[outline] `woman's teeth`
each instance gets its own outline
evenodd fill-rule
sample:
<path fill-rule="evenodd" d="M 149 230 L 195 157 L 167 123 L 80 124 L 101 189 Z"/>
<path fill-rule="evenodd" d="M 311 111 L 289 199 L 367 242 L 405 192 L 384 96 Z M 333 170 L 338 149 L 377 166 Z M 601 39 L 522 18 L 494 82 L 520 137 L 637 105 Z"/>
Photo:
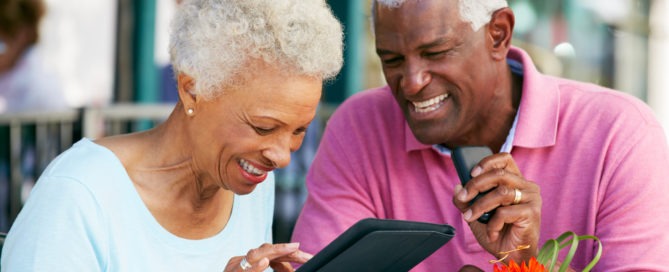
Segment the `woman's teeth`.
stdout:
<path fill-rule="evenodd" d="M 441 106 L 441 102 L 442 102 L 450 96 L 448 94 L 444 94 L 439 96 L 438 96 L 425 101 L 416 102 L 412 102 L 415 107 L 415 111 L 419 113 L 423 113 L 433 111 L 437 109 Z"/>
<path fill-rule="evenodd" d="M 250 163 L 243 159 L 240 159 L 239 163 L 245 171 L 249 173 L 250 174 L 257 176 L 260 176 L 266 173 L 265 171 L 258 169 L 251 165 Z"/>

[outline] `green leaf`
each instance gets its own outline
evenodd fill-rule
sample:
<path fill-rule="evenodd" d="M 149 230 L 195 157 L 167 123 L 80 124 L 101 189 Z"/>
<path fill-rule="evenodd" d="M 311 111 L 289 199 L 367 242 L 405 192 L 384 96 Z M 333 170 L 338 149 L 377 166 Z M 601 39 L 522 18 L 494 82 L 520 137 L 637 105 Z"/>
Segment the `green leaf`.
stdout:
<path fill-rule="evenodd" d="M 547 266 L 549 271 L 553 271 L 553 268 L 557 260 L 558 255 L 559 251 L 559 243 L 555 239 L 551 239 L 546 241 L 539 252 L 537 257 L 537 261 L 545 266 Z"/>
<path fill-rule="evenodd" d="M 568 268 L 578 247 L 579 242 L 578 237 L 574 232 L 568 231 L 561 235 L 557 240 L 561 243 L 560 250 L 570 244 L 570 248 L 565 258 L 560 267 L 559 272 L 565 272 Z"/>
<path fill-rule="evenodd" d="M 590 235 L 577 236 L 574 232 L 568 231 L 559 236 L 557 239 L 550 239 L 546 241 L 540 250 L 537 256 L 537 261 L 547 267 L 548 271 L 552 271 L 556 263 L 560 251 L 569 245 L 569 250 L 561 264 L 559 270 L 561 272 L 566 271 L 569 267 L 577 250 L 580 241 L 591 239 L 596 241 L 598 244 L 598 249 L 596 254 L 588 265 L 584 268 L 583 272 L 589 272 L 594 267 L 601 257 L 602 251 L 602 243 L 596 236 Z"/>
<path fill-rule="evenodd" d="M 584 236 L 579 236 L 579 240 L 593 239 L 594 240 L 598 243 L 598 249 L 596 254 L 593 258 L 593 259 L 583 270 L 583 272 L 588 272 L 594 267 L 601 257 L 602 251 L 603 250 L 601 241 L 598 237 L 590 235 L 582 235 Z"/>

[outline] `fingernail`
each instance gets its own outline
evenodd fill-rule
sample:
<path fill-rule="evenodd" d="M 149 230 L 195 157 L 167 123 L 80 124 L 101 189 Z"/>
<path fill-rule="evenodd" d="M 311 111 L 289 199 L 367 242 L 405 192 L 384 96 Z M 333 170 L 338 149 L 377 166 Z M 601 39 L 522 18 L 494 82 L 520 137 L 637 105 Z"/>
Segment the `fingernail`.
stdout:
<path fill-rule="evenodd" d="M 479 166 L 477 166 L 472 170 L 471 175 L 473 177 L 475 177 L 481 174 L 482 170 L 483 169 Z"/>
<path fill-rule="evenodd" d="M 299 242 L 293 242 L 295 243 L 290 243 L 286 244 L 286 247 L 290 249 L 298 249 L 300 244 Z"/>
<path fill-rule="evenodd" d="M 310 254 L 302 251 L 295 251 L 295 252 L 291 254 L 297 261 L 298 263 L 302 263 L 306 262 L 312 258 L 313 258 L 313 255 Z"/>
<path fill-rule="evenodd" d="M 462 202 L 466 201 L 467 195 L 467 189 L 465 188 L 463 188 L 459 191 L 458 196 L 458 200 L 462 201 Z"/>
<path fill-rule="evenodd" d="M 461 189 L 462 191 L 463 187 L 461 184 L 457 184 L 454 188 L 454 194 L 457 195 L 460 191 Z"/>
<path fill-rule="evenodd" d="M 463 216 L 466 221 L 470 221 L 468 220 L 470 219 L 472 215 L 472 212 L 469 208 L 463 215 Z"/>

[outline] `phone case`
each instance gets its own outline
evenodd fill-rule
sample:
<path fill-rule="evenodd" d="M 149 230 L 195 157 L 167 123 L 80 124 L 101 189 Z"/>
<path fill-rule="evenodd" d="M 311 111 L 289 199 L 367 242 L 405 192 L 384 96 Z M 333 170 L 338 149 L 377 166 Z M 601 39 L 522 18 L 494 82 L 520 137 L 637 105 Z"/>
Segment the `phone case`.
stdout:
<path fill-rule="evenodd" d="M 472 178 L 470 174 L 472 169 L 484 158 L 493 154 L 489 148 L 485 146 L 463 146 L 461 147 L 457 147 L 452 150 L 451 156 L 460 180 L 463 186 Z M 483 214 L 483 215 L 476 220 L 482 223 L 487 224 L 496 210 L 492 210 Z M 476 196 L 470 203 L 471 204 L 487 192 L 483 192 Z"/>
<path fill-rule="evenodd" d="M 366 218 L 356 223 L 297 270 L 299 272 L 306 272 L 319 271 L 323 272 L 336 271 L 348 271 L 352 272 L 363 271 L 408 271 L 433 253 L 449 241 L 455 234 L 454 228 L 446 224 L 435 224 L 411 221 Z"/>

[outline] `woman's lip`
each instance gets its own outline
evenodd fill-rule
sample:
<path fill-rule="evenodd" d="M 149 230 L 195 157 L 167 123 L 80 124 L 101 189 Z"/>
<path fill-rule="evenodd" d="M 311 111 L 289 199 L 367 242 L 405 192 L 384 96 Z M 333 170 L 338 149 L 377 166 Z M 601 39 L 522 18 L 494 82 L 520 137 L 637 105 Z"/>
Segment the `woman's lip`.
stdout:
<path fill-rule="evenodd" d="M 258 184 L 262 182 L 267 178 L 268 174 L 267 170 L 263 175 L 258 176 L 251 174 L 244 170 L 242 166 L 238 163 L 237 166 L 242 176 L 247 180 L 255 184 Z"/>
<path fill-rule="evenodd" d="M 258 169 L 266 172 L 273 171 L 274 169 L 274 168 L 263 166 L 265 165 L 260 165 L 253 162 L 245 159 L 245 161 L 254 167 Z"/>

